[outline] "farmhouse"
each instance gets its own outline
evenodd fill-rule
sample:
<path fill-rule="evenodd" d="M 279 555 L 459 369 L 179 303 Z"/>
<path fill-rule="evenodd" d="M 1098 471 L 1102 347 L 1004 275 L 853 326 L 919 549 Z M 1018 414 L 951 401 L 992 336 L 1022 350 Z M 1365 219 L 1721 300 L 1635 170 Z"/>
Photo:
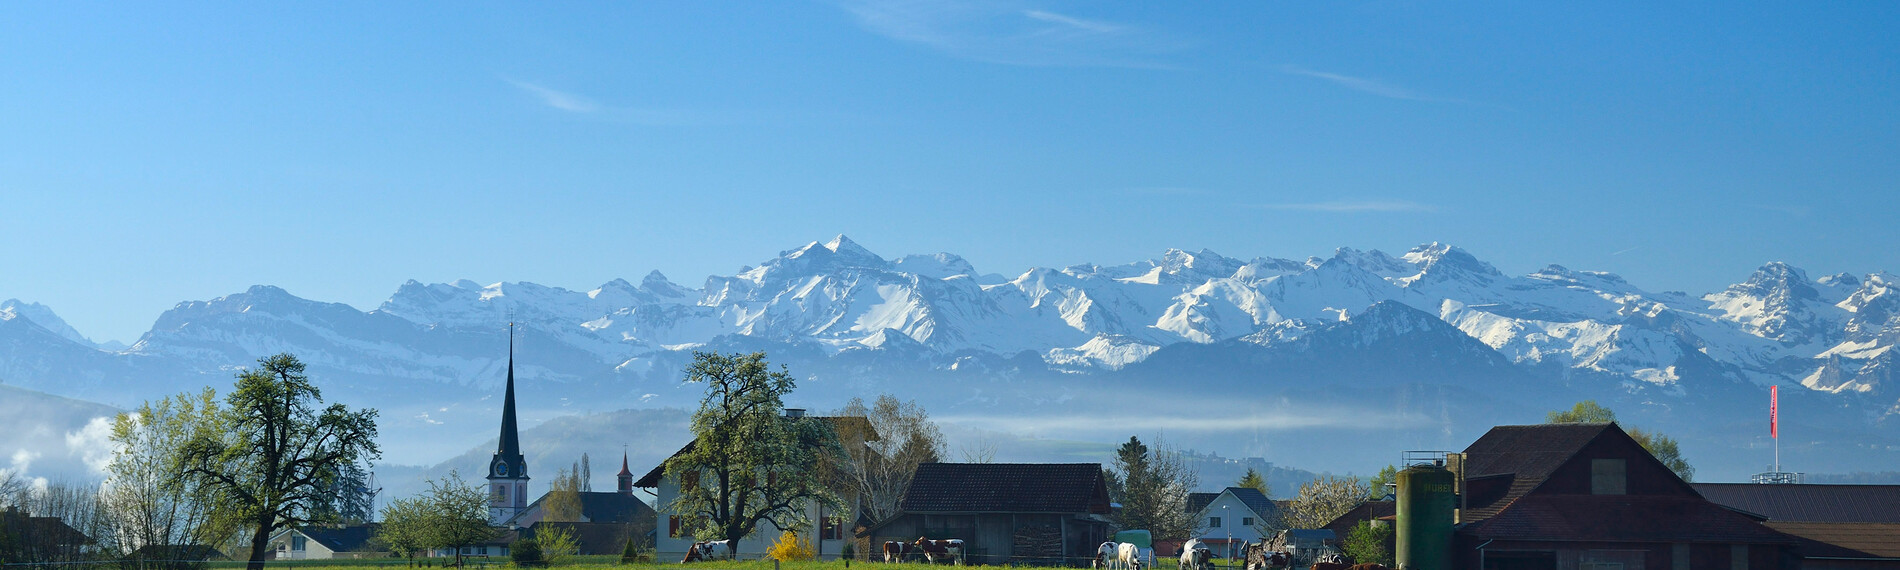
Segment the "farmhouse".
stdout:
<path fill-rule="evenodd" d="M 1626 570 L 1712 568 L 1744 570 L 1789 569 L 1796 540 L 1763 524 L 1756 518 L 1709 501 L 1652 456 L 1614 423 L 1497 426 L 1444 464 L 1458 477 L 1463 497 L 1453 500 L 1450 489 L 1424 489 L 1417 493 L 1443 492 L 1447 502 L 1455 501 L 1455 537 L 1448 552 L 1456 567 L 1489 570 L 1545 570 L 1616 567 Z M 1400 563 L 1406 562 L 1407 532 L 1430 527 L 1408 519 L 1407 477 L 1448 470 L 1429 465 L 1401 473 L 1398 511 Z M 1439 537 L 1413 536 L 1413 544 L 1442 544 Z"/>
<path fill-rule="evenodd" d="M 964 539 L 967 564 L 1063 564 L 1093 557 L 1097 545 L 1110 537 L 1110 502 L 1100 464 L 989 464 L 929 463 L 920 465 L 896 515 L 859 533 L 873 546 L 889 541 L 913 541 L 920 537 L 935 539 Z"/>
<path fill-rule="evenodd" d="M 381 525 L 374 523 L 336 527 L 303 527 L 281 530 L 270 538 L 269 545 L 275 560 L 298 560 L 381 557 L 388 553 L 374 550 L 369 544 L 369 539 L 373 537 Z"/>
<path fill-rule="evenodd" d="M 1202 531 L 1197 538 L 1222 557 L 1231 558 L 1242 553 L 1245 544 L 1260 541 L 1262 537 L 1260 529 L 1279 517 L 1279 507 L 1261 491 L 1247 487 L 1228 487 L 1218 493 L 1189 493 L 1188 510 L 1197 514 L 1197 525 Z"/>

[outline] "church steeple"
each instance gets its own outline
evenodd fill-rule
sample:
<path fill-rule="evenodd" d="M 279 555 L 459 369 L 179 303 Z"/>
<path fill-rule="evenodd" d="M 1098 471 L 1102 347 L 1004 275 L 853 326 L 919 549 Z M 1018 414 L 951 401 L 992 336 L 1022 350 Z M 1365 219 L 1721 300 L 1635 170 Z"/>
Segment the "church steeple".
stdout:
<path fill-rule="evenodd" d="M 617 475 L 618 487 L 618 492 L 624 495 L 632 495 L 633 474 L 628 467 L 628 459 L 625 451 L 623 448 L 623 463 L 622 468 Z"/>
<path fill-rule="evenodd" d="M 525 459 L 520 450 L 517 427 L 514 382 L 514 322 L 509 324 L 509 351 L 504 401 L 498 447 L 490 464 L 487 478 L 490 483 L 490 508 L 491 522 L 501 525 L 527 506 L 526 500 L 528 476 L 526 470 Z"/>

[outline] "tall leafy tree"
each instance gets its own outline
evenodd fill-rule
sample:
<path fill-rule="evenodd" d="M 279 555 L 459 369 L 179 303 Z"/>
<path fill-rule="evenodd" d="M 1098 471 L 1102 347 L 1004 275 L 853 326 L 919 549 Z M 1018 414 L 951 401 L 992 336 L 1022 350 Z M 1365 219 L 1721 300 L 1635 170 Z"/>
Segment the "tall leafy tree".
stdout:
<path fill-rule="evenodd" d="M 1198 484 L 1198 473 L 1189 468 L 1179 452 L 1169 449 L 1152 450 L 1136 437 L 1132 437 L 1119 448 L 1112 469 L 1104 469 L 1111 497 L 1123 506 L 1115 521 L 1122 529 L 1148 529 L 1154 538 L 1162 540 L 1184 540 L 1198 531 L 1198 517 L 1187 508 L 1189 494 Z"/>
<path fill-rule="evenodd" d="M 920 464 L 940 461 L 945 449 L 944 436 L 924 409 L 914 401 L 903 401 L 889 394 L 884 394 L 868 405 L 861 398 L 854 398 L 834 414 L 843 418 L 863 418 L 862 422 L 841 422 L 835 427 L 844 452 L 845 462 L 835 468 L 844 488 L 854 490 L 866 515 L 873 521 L 882 521 L 897 514 L 898 506 Z"/>
<path fill-rule="evenodd" d="M 304 373 L 305 365 L 288 353 L 260 359 L 256 368 L 239 373 L 234 391 L 226 398 L 225 432 L 196 438 L 185 447 L 185 473 L 198 484 L 228 496 L 232 511 L 251 530 L 248 570 L 262 570 L 269 550 L 268 540 L 275 531 L 292 526 L 332 521 L 334 515 L 321 507 L 342 466 L 379 457 L 374 408 L 352 411 L 338 403 L 322 409 L 320 392 Z"/>
<path fill-rule="evenodd" d="M 580 497 L 582 482 L 577 473 L 564 468 L 559 470 L 550 483 L 550 488 L 544 499 L 545 520 L 552 522 L 579 522 L 582 517 L 582 505 Z"/>
<path fill-rule="evenodd" d="M 1369 490 L 1368 499 L 1377 499 L 1382 498 L 1388 494 L 1397 492 L 1390 485 L 1396 484 L 1396 476 L 1398 471 L 1395 465 L 1390 464 L 1383 468 L 1366 483 Z"/>
<path fill-rule="evenodd" d="M 1681 454 L 1678 442 L 1667 435 L 1638 428 L 1628 428 L 1626 433 L 1653 456 L 1685 481 L 1693 481 L 1694 469 Z M 1616 416 L 1614 412 L 1591 399 L 1576 403 L 1571 410 L 1552 411 L 1547 414 L 1548 423 L 1593 423 L 1616 422 Z"/>
<path fill-rule="evenodd" d="M 202 480 L 179 476 L 185 461 L 183 451 L 192 440 L 226 432 L 225 418 L 213 390 L 207 388 L 197 394 L 182 394 L 143 404 L 132 412 L 119 414 L 113 422 L 111 440 L 117 448 L 100 495 L 113 533 L 127 550 L 135 551 L 146 546 L 196 545 L 214 543 L 236 530 L 227 509 L 228 498 L 221 490 L 205 484 Z M 170 568 L 197 567 L 200 563 L 182 561 L 161 553 L 155 560 L 132 560 L 131 565 L 142 568 Z"/>
<path fill-rule="evenodd" d="M 783 397 L 795 387 L 794 378 L 781 367 L 774 371 L 762 353 L 730 354 L 695 352 L 693 363 L 686 369 L 686 382 L 705 384 L 707 391 L 690 424 L 695 438 L 691 449 L 666 461 L 666 473 L 681 483 L 680 494 L 665 509 L 684 516 L 698 537 L 736 541 L 749 535 L 764 521 L 783 529 L 809 526 L 802 507 L 812 501 L 834 511 L 841 502 L 822 480 L 824 465 L 841 463 L 843 451 L 829 421 L 787 418 L 783 414 Z"/>

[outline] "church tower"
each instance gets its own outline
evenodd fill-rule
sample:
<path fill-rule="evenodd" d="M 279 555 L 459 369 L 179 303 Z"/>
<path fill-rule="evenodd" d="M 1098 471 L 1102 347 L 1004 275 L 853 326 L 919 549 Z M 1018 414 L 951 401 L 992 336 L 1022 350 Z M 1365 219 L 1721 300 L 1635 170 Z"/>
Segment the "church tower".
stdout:
<path fill-rule="evenodd" d="M 525 460 L 520 450 L 517 428 L 513 369 L 514 325 L 510 322 L 509 357 L 505 393 L 498 448 L 488 467 L 489 495 L 489 511 L 492 523 L 499 525 L 512 518 L 527 506 L 527 486 L 529 478 L 526 472 Z"/>
<path fill-rule="evenodd" d="M 617 479 L 618 483 L 617 490 L 620 494 L 627 495 L 632 495 L 634 478 L 632 473 L 628 467 L 628 460 L 625 452 L 623 449 L 623 463 L 622 468 L 617 475 Z"/>

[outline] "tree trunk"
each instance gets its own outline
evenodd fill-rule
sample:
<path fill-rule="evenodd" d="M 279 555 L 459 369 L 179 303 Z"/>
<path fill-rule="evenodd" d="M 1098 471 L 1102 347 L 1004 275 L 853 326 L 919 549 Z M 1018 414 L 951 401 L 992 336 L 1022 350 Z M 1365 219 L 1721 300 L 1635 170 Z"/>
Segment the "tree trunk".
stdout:
<path fill-rule="evenodd" d="M 246 570 L 263 570 L 265 563 L 265 556 L 269 551 L 269 532 L 272 525 L 267 521 L 260 521 L 251 541 L 252 545 L 252 551 Z"/>

